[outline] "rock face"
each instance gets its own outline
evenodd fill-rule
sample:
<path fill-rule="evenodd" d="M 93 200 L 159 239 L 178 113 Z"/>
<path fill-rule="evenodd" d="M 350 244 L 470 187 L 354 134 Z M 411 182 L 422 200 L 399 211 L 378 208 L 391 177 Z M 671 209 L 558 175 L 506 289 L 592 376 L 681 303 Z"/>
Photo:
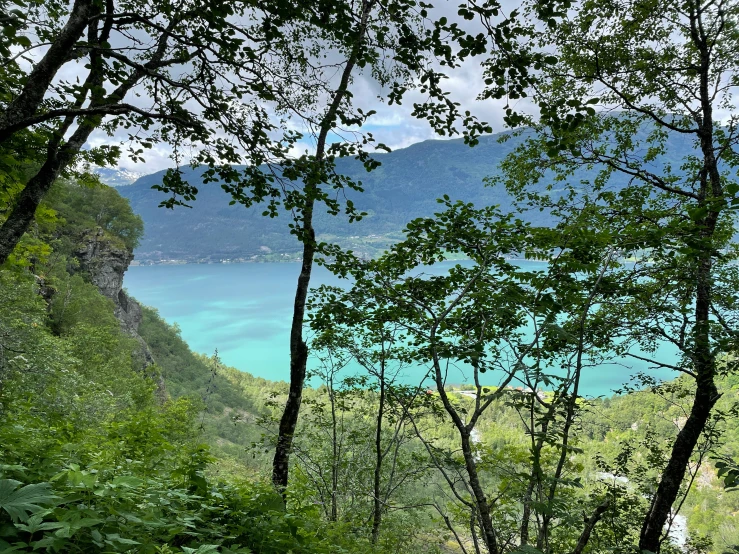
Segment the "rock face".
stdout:
<path fill-rule="evenodd" d="M 84 236 L 75 255 L 80 265 L 80 270 L 88 274 L 91 282 L 99 289 L 102 294 L 117 303 L 118 296 L 122 291 L 123 276 L 133 258 L 132 254 L 124 248 L 115 245 L 105 237 L 102 229 L 98 229 L 95 233 L 90 233 Z"/>
<path fill-rule="evenodd" d="M 78 249 L 74 254 L 79 263 L 79 270 L 87 274 L 91 283 L 95 285 L 102 294 L 113 301 L 115 306 L 115 316 L 119 321 L 123 330 L 137 340 L 140 346 L 137 360 L 143 372 L 155 363 L 149 347 L 138 333 L 139 326 L 142 320 L 142 311 L 138 302 L 126 294 L 122 287 L 124 274 L 133 259 L 133 254 L 123 246 L 118 246 L 105 237 L 101 228 L 96 231 L 84 236 Z M 157 378 L 160 394 L 164 392 L 164 384 L 161 378 Z"/>

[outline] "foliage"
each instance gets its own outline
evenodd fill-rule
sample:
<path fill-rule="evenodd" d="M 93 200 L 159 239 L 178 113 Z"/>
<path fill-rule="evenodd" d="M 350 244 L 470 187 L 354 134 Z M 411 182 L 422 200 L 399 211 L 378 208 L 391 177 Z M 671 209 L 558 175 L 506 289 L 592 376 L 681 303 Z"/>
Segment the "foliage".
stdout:
<path fill-rule="evenodd" d="M 24 235 L 17 250 L 11 258 L 11 264 L 22 268 L 36 263 L 43 265 L 49 262 L 53 266 L 62 256 L 73 258 L 86 235 L 102 232 L 102 238 L 116 247 L 130 251 L 134 249 L 143 235 L 143 220 L 133 213 L 128 201 L 112 188 L 101 184 L 93 178 L 92 182 L 69 180 L 60 180 L 55 183 L 46 200 L 37 208 L 33 229 Z M 0 215 L 13 207 L 13 195 L 5 197 L 0 196 Z M 49 260 L 53 250 L 53 259 Z"/>
<path fill-rule="evenodd" d="M 62 228 L 59 236 L 73 239 L 98 228 L 102 228 L 110 240 L 120 241 L 127 250 L 132 251 L 137 247 L 143 235 L 143 220 L 132 212 L 127 201 L 114 189 L 96 182 L 90 185 L 80 184 L 75 181 L 58 181 L 50 191 L 48 201 L 53 205 Z"/>
<path fill-rule="evenodd" d="M 76 272 L 62 251 L 52 253 L 50 264 L 36 263 L 35 269 L 46 271 L 43 282 L 24 268 L 0 269 L 0 453 L 0 550 L 17 552 L 48 551 L 281 553 L 364 552 L 368 543 L 344 524 L 326 524 L 314 504 L 299 498 L 294 509 L 287 513 L 281 497 L 259 477 L 259 462 L 248 472 L 231 469 L 228 453 L 244 461 L 244 446 L 222 453 L 218 467 L 205 440 L 221 447 L 223 430 L 241 446 L 249 439 L 240 433 L 264 407 L 267 382 L 218 365 L 218 360 L 192 354 L 176 332 L 150 310 L 140 331 L 149 339 L 172 397 L 162 401 L 151 378 L 152 368 L 143 373 L 137 363 L 138 343 L 124 332 L 113 314 L 113 304 Z M 82 227 L 59 225 L 54 245 L 66 245 Z M 408 535 L 399 532 L 387 551 Z M 235 425 L 229 413 L 248 419 Z M 237 475 L 250 474 L 247 482 Z"/>
<path fill-rule="evenodd" d="M 724 416 L 716 409 L 718 377 L 736 370 L 733 358 L 736 315 L 735 230 L 736 116 L 732 112 L 738 67 L 735 59 L 737 4 L 695 1 L 659 3 L 637 0 L 600 5 L 590 2 L 575 3 L 559 24 L 545 33 L 535 33 L 537 14 L 532 3 L 530 27 L 537 39 L 530 41 L 527 52 L 557 54 L 527 86 L 539 109 L 520 121 L 536 122 L 536 130 L 505 164 L 505 177 L 495 181 L 508 187 L 532 210 L 546 209 L 563 218 L 577 211 L 586 214 L 588 232 L 613 246 L 622 256 L 634 259 L 634 265 L 608 274 L 610 293 L 602 308 L 602 327 L 622 342 L 613 346 L 618 355 L 645 357 L 659 367 L 669 368 L 695 379 L 683 424 L 665 450 L 644 444 L 652 469 L 661 474 L 652 490 L 645 490 L 652 503 L 644 515 L 638 546 L 641 551 L 660 552 L 665 529 L 695 476 L 691 468 L 715 448 L 720 435 L 714 424 Z M 683 356 L 677 364 L 665 364 L 654 351 L 661 340 L 673 344 Z M 676 134 L 691 141 L 691 147 L 677 156 L 671 149 Z M 626 188 L 615 187 L 614 174 L 630 178 Z M 580 167 L 597 171 L 593 179 L 580 179 Z M 550 183 L 545 191 L 531 190 L 530 184 Z M 500 58 L 494 55 L 487 68 L 493 73 Z M 717 113 L 726 108 L 732 114 L 721 121 Z"/>
<path fill-rule="evenodd" d="M 667 1 L 529 2 L 505 15 L 496 1 L 469 2 L 457 12 L 464 19 L 479 19 L 485 32 L 471 35 L 445 18 L 429 23 L 426 5 L 413 0 L 255 3 L 77 2 L 26 3 L 3 3 L 0 51 L 8 62 L 0 71 L 0 428 L 0 548 L 11 551 L 263 552 L 408 551 L 453 540 L 463 552 L 696 552 L 737 548 L 737 480 L 736 325 L 739 320 L 735 232 L 737 118 L 718 119 L 719 110 L 733 111 L 739 10 L 735 2 Z M 149 310 L 140 330 L 159 364 L 142 373 L 135 354 L 141 345 L 115 320 L 112 302 L 100 295 L 78 264 L 80 242 L 91 231 L 128 254 L 141 238 L 142 224 L 122 198 L 86 178 L 81 160 L 104 164 L 120 155 L 117 146 L 82 149 L 94 130 L 115 131 L 130 130 L 132 159 L 161 140 L 172 144 L 177 165 L 154 184 L 170 207 L 189 204 L 200 192 L 180 166 L 187 151 L 198 181 L 221 184 L 235 205 L 264 204 L 264 216 L 287 210 L 304 255 L 292 323 L 290 388 L 244 375 L 189 350 L 177 332 Z M 395 104 L 414 86 L 429 98 L 413 110 L 442 135 L 455 133 L 459 116 L 469 145 L 490 129 L 446 97 L 434 59 L 452 70 L 465 57 L 485 54 L 483 98 L 515 101 L 533 94 L 537 115 L 504 108 L 507 124 L 535 123 L 537 133 L 514 130 L 501 174 L 489 181 L 514 196 L 520 216 L 443 197 L 438 213 L 409 222 L 401 240 L 376 260 L 361 259 L 317 237 L 316 209 L 356 221 L 366 216 L 350 196 L 364 188 L 356 175 L 342 175 L 342 158 L 355 157 L 364 170 L 378 169 L 372 135 L 360 130 L 373 117 L 352 101 L 353 77 L 364 71 Z M 579 380 L 591 366 L 637 358 L 676 372 L 681 378 L 664 384 L 641 374 L 623 397 L 583 400 Z M 313 260 L 317 254 L 352 286 L 320 290 L 311 319 L 325 387 L 303 392 L 308 346 L 303 337 L 304 311 Z M 424 365 L 435 388 L 397 386 L 393 377 L 407 363 Z M 277 437 L 271 487 L 258 448 L 271 449 L 259 434 Z M 447 372 L 456 365 L 473 377 L 467 391 L 450 391 Z M 470 259 L 442 275 L 426 275 L 423 269 L 453 255 Z M 682 548 L 671 533 L 679 510 L 689 515 L 690 535 Z M 682 356 L 674 364 L 658 359 L 659 342 L 670 341 Z M 316 151 L 292 156 L 304 133 L 315 136 Z M 510 259 L 521 256 L 546 262 L 539 270 L 523 270 Z M 351 358 L 367 373 L 347 379 L 339 374 Z M 150 372 L 162 374 L 170 395 L 155 395 Z M 149 95 L 149 108 L 124 102 L 137 90 Z M 76 85 L 58 76 L 71 67 L 86 73 Z M 497 371 L 499 387 L 483 387 L 479 375 Z M 77 175 L 77 182 L 56 182 L 59 175 Z M 330 140 L 343 131 L 355 140 Z M 286 488 L 291 451 L 293 478 Z M 286 406 L 278 427 L 275 409 Z"/>
<path fill-rule="evenodd" d="M 258 418 L 271 414 L 272 393 L 284 394 L 286 387 L 284 383 L 275 383 L 223 365 L 218 359 L 192 353 L 181 337 L 178 327 L 168 325 L 153 309 L 144 307 L 142 323 L 138 331 L 149 347 L 159 367 L 169 395 L 173 398 L 188 398 L 200 405 L 204 411 L 198 423 L 203 437 L 219 456 L 218 467 L 228 468 L 228 471 L 251 476 L 262 471 L 266 463 L 266 456 L 249 448 L 260 439 L 262 430 L 253 425 Z"/>
<path fill-rule="evenodd" d="M 577 450 L 571 433 L 579 416 L 578 387 L 583 370 L 607 356 L 614 343 L 599 321 L 599 305 L 608 294 L 609 283 L 603 276 L 619 265 L 609 244 L 588 231 L 584 219 L 576 215 L 556 229 L 537 228 L 491 208 L 478 208 L 444 197 L 436 217 L 413 220 L 405 229 L 406 238 L 376 260 L 364 261 L 340 254 L 330 266 L 334 272 L 354 278 L 350 290 L 322 287 L 311 325 L 326 336 L 349 334 L 374 336 L 357 358 L 400 360 L 425 365 L 438 393 L 438 401 L 457 433 L 457 454 L 438 449 L 436 438 L 419 435 L 434 465 L 447 482 L 470 531 L 491 552 L 504 552 L 507 544 L 529 544 L 529 523 L 536 526 L 535 542 L 537 549 L 554 552 L 573 547 L 573 531 L 579 524 L 572 512 L 581 483 L 570 454 Z M 499 494 L 490 489 L 489 476 L 506 474 L 495 449 L 490 452 L 490 460 L 478 452 L 475 427 L 498 399 L 505 399 L 519 414 L 529 439 L 528 454 L 511 472 L 517 474 Z M 473 406 L 463 406 L 446 390 L 448 375 L 457 367 L 469 372 L 473 380 Z M 422 269 L 444 260 L 448 253 L 466 255 L 471 263 L 456 265 L 443 275 L 427 275 Z M 550 260 L 538 270 L 525 270 L 509 260 L 523 253 L 529 258 Z M 479 375 L 494 371 L 501 381 L 496 389 L 481 387 Z M 526 385 L 526 392 L 520 395 L 507 389 L 514 381 Z M 597 491 L 589 500 L 591 510 L 604 501 Z M 388 339 L 381 331 L 388 326 L 402 330 Z M 549 397 L 540 397 L 540 388 L 553 391 Z M 583 536 L 591 534 L 593 524 L 583 530 Z M 560 528 L 570 529 L 564 536 L 557 536 Z M 465 483 L 460 492 L 451 484 Z M 597 510 L 596 524 L 604 510 Z"/>

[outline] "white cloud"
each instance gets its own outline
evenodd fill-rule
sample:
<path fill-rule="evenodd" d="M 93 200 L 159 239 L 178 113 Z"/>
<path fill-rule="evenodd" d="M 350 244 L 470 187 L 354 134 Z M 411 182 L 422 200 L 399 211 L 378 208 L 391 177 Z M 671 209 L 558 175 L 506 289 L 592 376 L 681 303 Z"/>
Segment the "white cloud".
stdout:
<path fill-rule="evenodd" d="M 361 131 L 371 132 L 377 142 L 383 143 L 393 149 L 403 148 L 415 143 L 431 139 L 455 138 L 459 137 L 442 137 L 436 134 L 426 121 L 411 116 L 414 102 L 423 102 L 427 99 L 418 91 L 409 91 L 401 104 L 390 106 L 378 98 L 387 92 L 365 72 L 355 74 L 352 86 L 354 104 L 366 111 L 373 110 L 377 111 Z M 460 103 L 462 111 L 469 110 L 481 120 L 491 125 L 494 132 L 503 130 L 503 108 L 505 101 L 481 101 L 476 100 L 483 88 L 481 62 L 482 57 L 466 61 L 462 66 L 449 72 L 449 78 L 444 80 L 442 85 L 453 101 Z M 121 168 L 141 173 L 150 173 L 174 166 L 171 146 L 161 143 L 143 153 L 144 163 L 133 161 L 125 144 L 128 138 L 127 131 L 117 131 L 112 138 L 102 131 L 97 131 L 90 137 L 89 146 L 116 143 L 122 144 L 122 154 L 119 164 Z M 466 26 L 470 31 L 478 32 L 483 29 L 477 21 L 463 21 L 457 16 L 458 0 L 440 0 L 431 17 L 445 16 Z M 290 156 L 298 156 L 315 147 L 308 132 L 306 138 L 291 148 Z M 305 131 L 300 120 L 287 120 L 287 127 L 294 130 Z M 147 98 L 143 95 L 132 101 L 141 106 L 146 106 Z M 73 72 L 64 76 L 73 79 Z"/>

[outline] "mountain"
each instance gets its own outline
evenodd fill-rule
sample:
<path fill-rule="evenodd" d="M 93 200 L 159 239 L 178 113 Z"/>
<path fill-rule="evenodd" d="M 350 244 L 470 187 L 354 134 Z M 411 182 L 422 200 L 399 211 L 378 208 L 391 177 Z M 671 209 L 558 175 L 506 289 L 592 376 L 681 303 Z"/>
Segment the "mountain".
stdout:
<path fill-rule="evenodd" d="M 145 174 L 125 169 L 102 167 L 95 167 L 93 172 L 97 174 L 102 182 L 107 185 L 113 187 L 119 187 L 128 186 L 132 184 L 142 177 Z"/>
<path fill-rule="evenodd" d="M 468 147 L 462 139 L 425 141 L 397 151 L 374 155 L 381 165 L 369 174 L 355 159 L 341 159 L 337 164 L 338 171 L 362 182 L 365 192 L 346 191 L 358 209 L 369 213 L 361 222 L 349 224 L 343 216 L 330 216 L 321 210 L 316 214 L 315 225 L 320 240 L 333 240 L 364 255 L 372 255 L 397 239 L 399 231 L 413 218 L 431 215 L 439 209 L 436 199 L 446 194 L 454 200 L 465 200 L 480 205 L 500 205 L 504 211 L 511 207 L 511 198 L 505 190 L 483 185 L 483 179 L 496 173 L 500 162 L 524 139 L 519 137 L 503 142 L 500 134 L 482 137 L 476 147 Z M 150 188 L 161 182 L 164 171 L 141 177 L 132 185 L 118 189 L 121 195 L 129 199 L 132 207 L 144 220 L 146 233 L 136 252 L 136 259 L 143 263 L 167 260 L 201 261 L 242 260 L 276 260 L 295 259 L 299 250 L 298 243 L 289 233 L 290 218 L 285 214 L 273 219 L 261 215 L 263 206 L 247 209 L 239 205 L 229 206 L 230 197 L 215 183 L 201 185 L 198 171 L 187 168 L 184 176 L 186 180 L 198 186 L 200 192 L 191 209 L 180 207 L 170 210 L 156 207 L 167 196 Z M 669 158 L 691 147 L 683 136 L 670 137 Z M 538 212 L 531 216 L 533 224 L 545 225 L 552 221 L 547 213 Z M 577 173 L 576 179 L 593 178 L 593 170 Z"/>

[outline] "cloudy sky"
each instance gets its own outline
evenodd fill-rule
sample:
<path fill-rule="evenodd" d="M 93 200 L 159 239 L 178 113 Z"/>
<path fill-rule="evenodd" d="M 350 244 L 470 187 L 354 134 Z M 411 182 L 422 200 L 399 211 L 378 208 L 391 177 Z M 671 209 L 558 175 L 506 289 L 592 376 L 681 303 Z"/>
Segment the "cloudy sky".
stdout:
<path fill-rule="evenodd" d="M 399 149 L 424 140 L 449 138 L 436 135 L 426 121 L 417 119 L 411 115 L 413 103 L 425 99 L 419 92 L 409 92 L 401 105 L 389 106 L 377 99 L 383 91 L 368 75 L 356 74 L 352 88 L 355 106 L 361 107 L 365 112 L 374 109 L 377 113 L 362 130 L 372 132 L 376 141 L 386 144 L 392 149 Z M 479 59 L 474 59 L 449 73 L 449 77 L 443 85 L 454 101 L 459 102 L 464 110 L 469 110 L 481 120 L 489 123 L 495 132 L 503 131 L 502 108 L 506 101 L 480 101 L 476 99 L 482 88 L 482 72 Z M 120 168 L 144 174 L 152 173 L 173 166 L 170 146 L 160 143 L 144 153 L 145 163 L 133 161 L 124 151 L 119 163 Z M 447 16 L 450 20 L 461 20 L 457 15 L 459 0 L 439 0 L 431 17 Z M 112 138 L 102 131 L 96 131 L 87 143 L 92 147 L 115 142 L 124 142 L 128 132 L 120 131 Z M 295 149 L 296 154 L 313 148 L 309 137 Z M 467 29 L 473 30 L 480 25 L 464 21 Z M 72 67 L 66 71 L 75 71 Z"/>

